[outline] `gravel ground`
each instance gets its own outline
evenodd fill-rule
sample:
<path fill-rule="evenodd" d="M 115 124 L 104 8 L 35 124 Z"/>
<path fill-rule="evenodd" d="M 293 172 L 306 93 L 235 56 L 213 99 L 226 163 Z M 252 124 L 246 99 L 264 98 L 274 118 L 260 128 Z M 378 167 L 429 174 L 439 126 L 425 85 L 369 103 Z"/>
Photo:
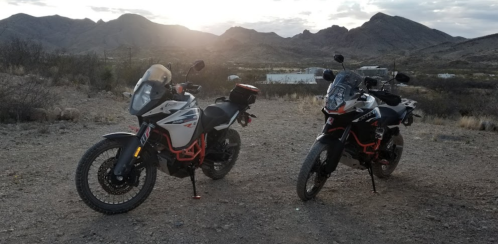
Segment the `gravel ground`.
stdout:
<path fill-rule="evenodd" d="M 0 125 L 0 147 L 2 158 L 0 166 L 0 243 L 498 243 L 498 187 L 497 183 L 498 133 L 470 131 L 455 127 L 416 123 L 410 127 L 401 129 L 405 142 L 403 158 L 390 179 L 376 181 L 379 194 L 372 194 L 369 173 L 340 165 L 315 200 L 302 203 L 295 192 L 296 181 L 300 166 L 322 125 L 322 118 L 316 113 L 300 109 L 300 102 L 259 99 L 250 111 L 258 116 L 248 127 L 233 126 L 242 136 L 242 147 L 239 159 L 231 172 L 223 180 L 213 181 L 198 171 L 197 184 L 202 200 L 191 200 L 191 184 L 188 178 L 178 179 L 159 172 L 157 183 L 150 197 L 138 208 L 126 214 L 107 216 L 93 211 L 80 200 L 75 188 L 74 177 L 76 166 L 83 153 L 106 133 L 129 130 L 127 125 L 135 125 L 137 119 L 127 114 L 125 102 L 112 100 L 101 94 L 89 98 L 73 90 L 65 102 L 83 111 L 80 122 L 31 123 L 16 125 Z M 206 106 L 212 100 L 201 100 L 201 107 Z"/>

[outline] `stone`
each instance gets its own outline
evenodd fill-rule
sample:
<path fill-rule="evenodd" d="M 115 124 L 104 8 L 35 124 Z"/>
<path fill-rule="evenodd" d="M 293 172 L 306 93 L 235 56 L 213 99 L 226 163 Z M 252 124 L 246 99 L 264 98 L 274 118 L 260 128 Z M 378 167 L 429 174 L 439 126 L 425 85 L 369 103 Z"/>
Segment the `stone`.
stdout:
<path fill-rule="evenodd" d="M 61 113 L 61 117 L 60 115 L 61 120 L 68 120 L 76 122 L 79 120 L 80 116 L 80 112 L 78 109 L 74 108 L 64 108 Z"/>

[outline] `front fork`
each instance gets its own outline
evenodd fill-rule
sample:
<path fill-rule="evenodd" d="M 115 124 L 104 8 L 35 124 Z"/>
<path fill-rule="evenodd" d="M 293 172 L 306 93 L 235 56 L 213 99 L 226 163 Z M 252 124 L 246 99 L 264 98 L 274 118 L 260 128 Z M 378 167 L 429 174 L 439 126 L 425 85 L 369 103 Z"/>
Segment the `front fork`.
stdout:
<path fill-rule="evenodd" d="M 343 134 L 339 140 L 335 137 L 331 135 L 329 131 L 333 129 L 332 127 L 333 119 L 332 117 L 329 117 L 326 123 L 323 128 L 322 133 L 315 140 L 328 145 L 327 152 L 327 162 L 325 166 L 324 172 L 328 177 L 337 167 L 345 147 L 345 143 L 349 135 L 351 129 L 351 125 L 348 125 L 344 130 Z"/>
<path fill-rule="evenodd" d="M 136 135 L 136 136 L 130 138 L 126 146 L 121 151 L 116 164 L 114 168 L 113 172 L 117 180 L 121 181 L 126 178 L 139 155 L 142 149 L 145 145 L 149 137 L 152 130 L 155 126 L 153 124 L 143 123 L 142 124 Z"/>

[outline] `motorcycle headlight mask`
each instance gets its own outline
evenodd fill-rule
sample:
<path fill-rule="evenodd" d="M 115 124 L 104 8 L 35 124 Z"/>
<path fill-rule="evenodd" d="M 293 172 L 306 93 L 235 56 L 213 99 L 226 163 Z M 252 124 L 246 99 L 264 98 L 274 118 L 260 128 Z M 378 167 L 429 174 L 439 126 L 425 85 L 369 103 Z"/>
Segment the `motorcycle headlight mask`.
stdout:
<path fill-rule="evenodd" d="M 151 96 L 152 86 L 148 84 L 143 84 L 135 94 L 133 98 L 132 105 L 133 110 L 138 111 L 145 107 L 151 100 Z"/>

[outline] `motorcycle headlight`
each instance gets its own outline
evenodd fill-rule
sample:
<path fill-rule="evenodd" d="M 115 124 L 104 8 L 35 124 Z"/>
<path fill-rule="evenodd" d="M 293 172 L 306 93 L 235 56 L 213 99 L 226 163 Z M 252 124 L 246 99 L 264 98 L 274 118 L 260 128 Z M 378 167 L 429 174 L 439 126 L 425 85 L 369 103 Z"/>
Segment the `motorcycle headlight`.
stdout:
<path fill-rule="evenodd" d="M 133 100 L 132 107 L 135 111 L 138 111 L 147 105 L 151 100 L 150 93 L 151 95 L 152 86 L 146 84 L 142 86 L 134 96 L 135 96 Z"/>
<path fill-rule="evenodd" d="M 344 92 L 345 94 L 345 89 L 341 87 L 337 87 L 333 92 L 326 97 L 325 105 L 326 109 L 334 111 L 336 110 L 345 103 Z"/>

